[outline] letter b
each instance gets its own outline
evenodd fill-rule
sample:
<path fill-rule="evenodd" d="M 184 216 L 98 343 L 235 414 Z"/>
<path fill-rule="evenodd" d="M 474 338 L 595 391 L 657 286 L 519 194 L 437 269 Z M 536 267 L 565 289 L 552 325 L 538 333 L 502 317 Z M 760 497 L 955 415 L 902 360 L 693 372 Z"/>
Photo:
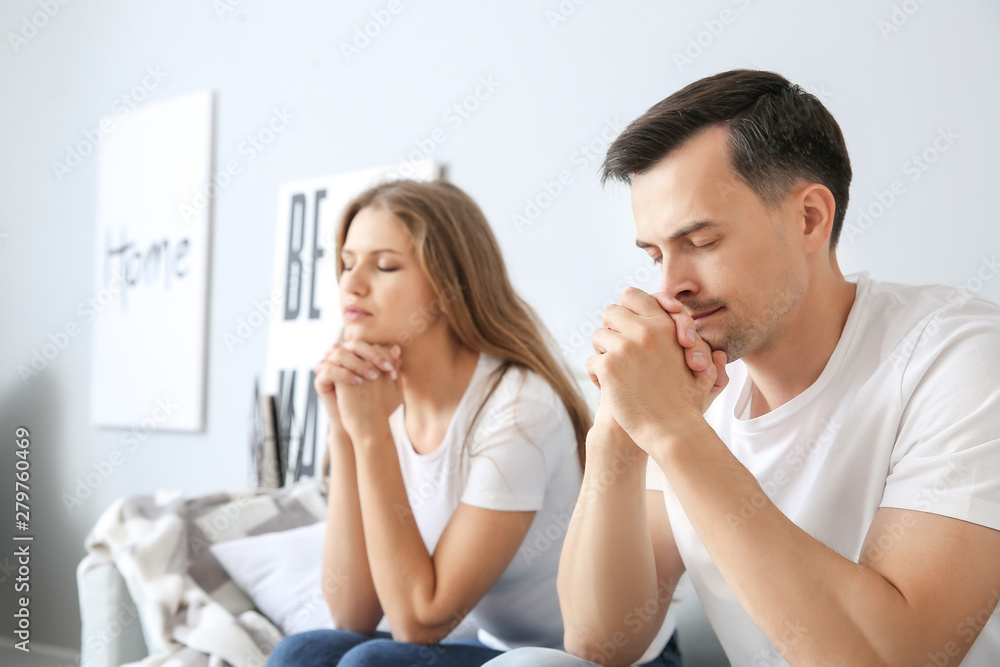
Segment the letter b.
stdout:
<path fill-rule="evenodd" d="M 271 314 L 274 308 L 274 304 L 270 301 L 259 300 L 254 302 L 254 306 L 256 310 L 257 310 L 266 316 Z"/>
<path fill-rule="evenodd" d="M 22 26 L 21 35 L 25 38 L 30 40 L 31 39 L 38 34 L 38 28 L 32 23 L 31 23 L 27 17 L 24 17 Z"/>
<path fill-rule="evenodd" d="M 939 667 L 944 667 L 949 664 L 949 659 L 947 655 L 943 652 L 939 652 L 941 651 L 932 654 L 928 654 L 928 659 L 930 663 Z"/>
<path fill-rule="evenodd" d="M 105 480 L 109 477 L 113 471 L 113 466 L 108 460 L 104 460 L 97 463 L 91 465 Z"/>
<path fill-rule="evenodd" d="M 85 130 L 82 132 L 86 139 L 90 141 L 95 146 L 100 144 L 103 138 L 103 133 L 97 128 L 89 130 Z"/>
<path fill-rule="evenodd" d="M 354 45 L 359 49 L 363 49 L 367 47 L 370 42 L 370 38 L 368 36 L 360 27 L 356 27 L 355 32 Z"/>
<path fill-rule="evenodd" d="M 62 332 L 63 331 L 59 331 L 55 333 L 50 333 L 48 336 L 49 340 L 56 345 L 61 349 L 65 349 L 68 344 L 69 340 L 68 335 Z"/>
<path fill-rule="evenodd" d="M 543 181 L 543 187 L 550 196 L 554 199 L 560 195 L 564 188 L 556 181 Z"/>
<path fill-rule="evenodd" d="M 577 8 L 575 4 L 570 0 L 564 0 L 558 5 L 558 10 L 562 16 L 567 17 L 571 16 L 575 12 Z"/>
<path fill-rule="evenodd" d="M 433 155 L 435 151 L 435 143 L 429 137 L 424 139 L 416 140 L 414 142 L 418 149 L 423 152 L 425 157 L 429 157 Z"/>
<path fill-rule="evenodd" d="M 906 24 L 909 18 L 898 5 L 894 4 L 892 6 L 893 10 L 890 15 L 890 19 L 895 26 L 900 27 Z"/>
<path fill-rule="evenodd" d="M 721 21 L 717 19 L 710 20 L 703 20 L 703 25 L 716 37 L 722 34 L 724 27 Z"/>
<path fill-rule="evenodd" d="M 91 489 L 83 480 L 78 478 L 77 482 L 78 482 L 76 489 L 74 491 L 77 500 L 81 501 L 89 498 L 92 493 Z"/>
<path fill-rule="evenodd" d="M 689 37 L 688 42 L 687 48 L 685 49 L 685 53 L 689 58 L 693 60 L 699 57 L 703 50 L 702 48 L 693 38 Z"/>
<path fill-rule="evenodd" d="M 534 220 L 541 214 L 541 210 L 539 208 L 534 202 L 530 200 L 526 200 L 527 202 L 524 212 L 525 216 L 530 220 Z"/>
<path fill-rule="evenodd" d="M 54 16 L 59 10 L 58 4 L 56 0 L 42 0 L 37 3 L 50 18 Z"/>
<path fill-rule="evenodd" d="M 888 190 L 883 191 L 876 191 L 876 196 L 879 202 L 887 209 L 893 204 L 896 197 L 893 193 Z"/>

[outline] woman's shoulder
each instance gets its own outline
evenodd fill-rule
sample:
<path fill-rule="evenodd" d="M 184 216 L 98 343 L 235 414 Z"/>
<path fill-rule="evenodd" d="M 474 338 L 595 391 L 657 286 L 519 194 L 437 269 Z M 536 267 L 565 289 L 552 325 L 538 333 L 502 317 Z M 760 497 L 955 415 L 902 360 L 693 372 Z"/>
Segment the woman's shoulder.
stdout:
<path fill-rule="evenodd" d="M 489 396 L 488 402 L 491 409 L 514 409 L 545 413 L 549 415 L 568 416 L 568 412 L 558 394 L 543 376 L 532 370 L 518 364 L 510 364 L 502 371 L 503 375 L 497 380 L 497 374 L 506 362 L 502 359 L 482 352 L 483 374 L 479 389 L 480 396 L 484 398 L 496 382 L 496 387 Z"/>
<path fill-rule="evenodd" d="M 484 453 L 495 459 L 504 452 L 520 461 L 535 461 L 533 453 L 540 453 L 548 465 L 557 463 L 574 452 L 577 446 L 575 431 L 569 412 L 556 392 L 543 376 L 522 366 L 512 364 L 504 368 L 504 361 L 495 358 L 483 359 L 483 381 L 474 399 L 467 404 L 463 418 L 473 457 Z M 495 370 L 504 373 L 498 379 Z"/>

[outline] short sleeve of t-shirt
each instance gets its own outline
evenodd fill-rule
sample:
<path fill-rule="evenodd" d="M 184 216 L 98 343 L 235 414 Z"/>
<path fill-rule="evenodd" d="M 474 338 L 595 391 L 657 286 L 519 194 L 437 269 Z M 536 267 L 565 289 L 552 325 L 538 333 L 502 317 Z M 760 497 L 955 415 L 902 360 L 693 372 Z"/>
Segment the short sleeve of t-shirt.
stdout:
<path fill-rule="evenodd" d="M 575 433 L 567 412 L 557 394 L 540 376 L 518 369 L 510 369 L 506 374 L 478 416 L 469 445 L 469 472 L 460 502 L 473 506 L 504 511 L 533 511 L 541 509 L 544 503 L 547 487 L 555 466 L 566 465 L 566 456 L 576 454 Z M 473 401 L 477 409 L 480 401 Z"/>
<path fill-rule="evenodd" d="M 665 480 L 662 472 L 655 460 L 651 457 L 648 457 L 646 472 L 646 489 L 654 491 L 663 491 L 665 487 Z"/>
<path fill-rule="evenodd" d="M 902 375 L 901 398 L 904 407 L 881 505 L 939 514 L 1000 530 L 1000 356 L 1000 306 L 966 294 L 928 320 L 916 339 Z"/>

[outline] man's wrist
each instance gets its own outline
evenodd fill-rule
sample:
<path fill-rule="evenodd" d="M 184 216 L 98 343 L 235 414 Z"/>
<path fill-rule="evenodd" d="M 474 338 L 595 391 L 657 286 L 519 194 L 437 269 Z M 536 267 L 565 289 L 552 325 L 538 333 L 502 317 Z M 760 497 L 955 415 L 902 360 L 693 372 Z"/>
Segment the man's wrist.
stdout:
<path fill-rule="evenodd" d="M 643 465 L 648 457 L 617 424 L 601 425 L 598 421 L 588 433 L 586 441 L 587 455 L 587 465 L 585 473 L 592 471 L 599 476 L 603 470 L 611 470 L 618 477 L 645 474 Z"/>
<path fill-rule="evenodd" d="M 671 463 L 679 455 L 683 455 L 695 448 L 710 434 L 714 435 L 714 431 L 701 414 L 695 413 L 689 415 L 679 416 L 668 421 L 654 420 L 646 423 L 634 434 L 635 440 L 662 467 Z"/>
<path fill-rule="evenodd" d="M 621 449 L 635 448 L 635 444 L 625 430 L 615 422 L 597 418 L 587 434 L 585 443 L 589 454 L 592 448 L 608 449 L 606 448 Z"/>

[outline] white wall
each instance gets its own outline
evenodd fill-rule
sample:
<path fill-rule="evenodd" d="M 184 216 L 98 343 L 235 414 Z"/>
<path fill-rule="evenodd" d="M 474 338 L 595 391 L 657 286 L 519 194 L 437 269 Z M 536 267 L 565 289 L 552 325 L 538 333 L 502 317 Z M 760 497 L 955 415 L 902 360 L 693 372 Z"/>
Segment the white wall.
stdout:
<path fill-rule="evenodd" d="M 433 156 L 448 164 L 450 177 L 477 198 L 495 227 L 515 281 L 577 363 L 587 356 L 588 315 L 617 294 L 616 285 L 649 274 L 641 252 L 635 249 L 626 192 L 600 189 L 595 174 L 600 161 L 577 153 L 580 145 L 600 144 L 607 123 L 626 123 L 672 91 L 701 76 L 739 66 L 774 69 L 820 94 L 842 124 L 856 171 L 848 224 L 897 178 L 907 189 L 861 237 L 843 242 L 840 258 L 845 271 L 868 269 L 877 278 L 911 282 L 967 283 L 1000 248 L 993 197 L 1000 138 L 994 126 L 1000 102 L 1000 6 L 992 0 L 895 1 L 915 13 L 886 38 L 877 26 L 895 11 L 890 0 L 653 2 L 582 2 L 565 21 L 551 26 L 546 12 L 559 12 L 559 0 L 488 3 L 400 1 L 401 12 L 349 63 L 339 47 L 390 1 L 350 3 L 244 1 L 220 17 L 212 2 L 132 3 L 6 0 L 0 8 L 0 174 L 0 319 L 2 458 L 0 480 L 8 506 L 0 523 L 0 562 L 12 550 L 13 428 L 19 423 L 32 428 L 32 525 L 37 538 L 32 566 L 34 641 L 72 648 L 79 640 L 73 568 L 83 554 L 83 539 L 101 511 L 116 497 L 168 487 L 195 493 L 245 486 L 247 414 L 254 375 L 263 371 L 266 343 L 263 328 L 231 353 L 222 339 L 269 291 L 277 186 L 284 182 L 396 161 L 439 126 L 448 132 Z M 76 310 L 92 293 L 95 229 L 96 160 L 92 155 L 60 181 L 51 167 L 139 83 L 150 66 L 166 74 L 147 96 L 150 102 L 209 87 L 217 93 L 215 168 L 232 159 L 244 160 L 244 171 L 215 200 L 213 212 L 206 433 L 153 435 L 72 514 L 59 498 L 120 445 L 121 431 L 94 429 L 87 419 L 90 331 Z M 54 333 L 75 321 L 83 328 L 43 373 L 24 384 L 15 371 Z M 518 231 L 511 218 L 565 169 L 574 180 L 532 224 Z M 289 127 L 250 162 L 239 152 L 240 142 L 266 125 L 276 107 L 295 115 Z M 939 130 L 949 128 L 960 137 L 913 183 L 906 162 L 932 145 Z M 458 128 L 443 117 L 450 107 L 473 93 L 482 77 L 499 85 Z M 40 1 L 59 11 L 16 52 L 9 38 L 40 10 Z M 693 62 L 679 69 L 673 58 L 700 37 L 707 45 Z M 2 613 L 14 606 L 10 576 L 0 568 Z M 733 13 L 719 36 L 704 32 L 725 9 Z M 1000 300 L 1000 279 L 978 286 L 989 297 Z"/>

